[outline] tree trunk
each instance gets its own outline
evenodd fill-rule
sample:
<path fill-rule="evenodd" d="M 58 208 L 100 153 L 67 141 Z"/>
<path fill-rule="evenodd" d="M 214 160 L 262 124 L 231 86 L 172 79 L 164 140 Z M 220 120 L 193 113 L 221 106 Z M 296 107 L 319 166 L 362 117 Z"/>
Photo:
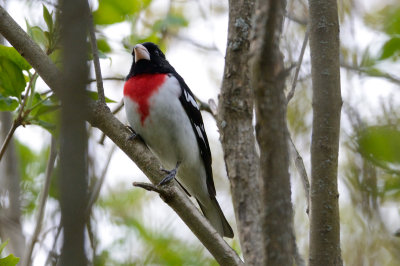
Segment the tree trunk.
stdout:
<path fill-rule="evenodd" d="M 87 1 L 65 0 L 60 2 L 61 10 L 61 40 L 63 55 L 63 71 L 62 75 L 63 83 L 59 94 L 62 106 L 61 113 L 60 146 L 60 198 L 63 232 L 63 243 L 61 261 L 61 266 L 74 265 L 79 266 L 87 265 L 85 250 L 84 231 L 86 219 L 85 211 L 87 206 L 87 189 L 88 185 L 86 164 L 87 158 L 87 141 L 85 120 L 88 116 L 88 109 L 85 89 L 88 76 L 87 59 L 87 49 L 88 5 Z"/>
<path fill-rule="evenodd" d="M 294 265 L 295 248 L 293 229 L 293 217 L 289 174 L 288 169 L 289 160 L 288 155 L 288 140 L 286 127 L 286 99 L 284 94 L 285 80 L 285 72 L 283 62 L 283 57 L 279 49 L 279 44 L 286 1 L 264 1 L 260 0 L 256 2 L 255 22 L 251 40 L 251 80 L 254 91 L 256 115 L 256 131 L 257 139 L 260 149 L 260 174 L 263 180 L 261 214 L 264 240 L 263 249 L 266 256 L 263 265 Z"/>
<path fill-rule="evenodd" d="M 252 123 L 253 113 L 253 100 L 249 77 L 248 56 L 249 44 L 249 37 L 251 29 L 251 20 L 254 8 L 254 0 L 243 0 L 239 1 L 231 0 L 229 4 L 229 14 L 228 37 L 225 60 L 224 78 L 222 84 L 221 93 L 219 97 L 218 124 L 228 176 L 230 180 L 234 207 L 235 211 L 239 237 L 244 258 L 247 265 L 262 265 L 261 228 L 259 218 L 260 206 L 259 192 L 260 184 L 258 174 L 258 157 L 256 153 L 254 130 Z"/>
<path fill-rule="evenodd" d="M 4 243 L 9 238 L 9 244 L 7 245 L 7 249 L 16 256 L 22 258 L 25 250 L 25 238 L 23 234 L 21 222 L 21 211 L 20 188 L 20 174 L 18 170 L 18 161 L 15 146 L 13 140 L 11 140 L 3 157 L 0 163 L 0 196 L 8 199 L 2 202 L 8 202 L 7 206 L 0 206 L 0 237 Z M 12 125 L 12 114 L 8 112 L 0 112 L 1 128 L 0 136 L 3 141 L 6 137 L 8 132 Z"/>
<path fill-rule="evenodd" d="M 319 265 L 342 265 L 340 246 L 340 231 L 337 180 L 338 156 L 341 105 L 342 105 L 340 86 L 339 51 L 340 46 L 339 39 L 339 26 L 336 0 L 321 1 L 309 0 L 310 16 L 310 43 L 313 91 L 313 119 L 311 153 L 311 210 L 310 233 L 310 253 L 309 262 L 310 266 Z"/>

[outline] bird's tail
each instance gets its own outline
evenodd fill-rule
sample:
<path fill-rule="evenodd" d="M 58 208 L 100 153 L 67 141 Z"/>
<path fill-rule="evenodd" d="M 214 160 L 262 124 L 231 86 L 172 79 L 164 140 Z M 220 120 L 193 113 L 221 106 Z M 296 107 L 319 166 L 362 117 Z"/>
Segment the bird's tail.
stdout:
<path fill-rule="evenodd" d="M 227 237 L 229 238 L 233 238 L 234 234 L 232 229 L 225 217 L 215 197 L 211 197 L 208 206 L 203 205 L 198 199 L 197 201 L 204 215 L 209 221 L 211 224 L 221 236 Z"/>

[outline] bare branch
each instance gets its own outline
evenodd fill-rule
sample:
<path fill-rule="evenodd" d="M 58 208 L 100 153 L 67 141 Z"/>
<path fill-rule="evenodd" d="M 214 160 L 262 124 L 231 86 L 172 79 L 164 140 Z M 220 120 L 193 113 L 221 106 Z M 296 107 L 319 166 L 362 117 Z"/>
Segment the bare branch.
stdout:
<path fill-rule="evenodd" d="M 53 172 L 55 161 L 57 154 L 57 148 L 56 141 L 54 137 L 52 137 L 51 140 L 50 152 L 45 174 L 45 180 L 41 194 L 39 202 L 38 212 L 35 229 L 28 247 L 24 256 L 25 260 L 24 261 L 24 265 L 27 266 L 31 264 L 31 258 L 34 246 L 37 241 L 40 231 L 41 231 L 44 214 L 50 185 L 51 177 Z"/>
<path fill-rule="evenodd" d="M 161 195 L 165 195 L 164 196 L 167 194 L 166 190 L 163 190 L 162 187 L 151 184 L 153 183 L 137 182 L 133 182 L 133 186 L 142 188 L 148 191 L 152 191 L 156 192 Z"/>
<path fill-rule="evenodd" d="M 120 102 L 114 110 L 112 110 L 112 114 L 114 114 L 114 115 L 118 113 L 124 106 L 124 103 L 122 99 Z M 102 135 L 99 141 L 98 142 L 99 144 L 104 145 L 104 143 L 106 135 L 103 132 Z"/>
<path fill-rule="evenodd" d="M 12 126 L 9 131 L 2 145 L 0 152 L 0 162 L 2 158 L 11 139 L 15 131 L 23 122 L 27 113 L 24 112 L 24 108 L 29 97 L 29 94 L 31 90 L 33 83 L 37 76 L 37 75 L 36 71 L 32 76 L 30 80 L 26 91 L 25 96 L 19 110 L 17 117 L 13 122 Z"/>
<path fill-rule="evenodd" d="M 358 66 L 350 65 L 344 62 L 340 62 L 340 66 L 345 69 L 356 72 L 360 74 L 363 74 L 370 77 L 375 77 L 387 79 L 389 81 L 396 84 L 396 85 L 400 85 L 400 78 L 387 73 L 377 72 L 373 72 L 368 70 L 368 69 Z"/>
<path fill-rule="evenodd" d="M 306 19 L 297 17 L 291 13 L 286 13 L 285 16 L 289 19 L 301 25 L 307 26 L 306 25 L 308 24 L 308 20 Z"/>
<path fill-rule="evenodd" d="M 93 59 L 94 65 L 97 84 L 98 95 L 99 101 L 105 104 L 105 97 L 103 83 L 100 65 L 97 43 L 95 34 L 95 30 L 92 13 L 90 9 L 88 14 L 89 18 L 89 26 L 88 24 L 89 31 L 89 35 L 91 44 Z"/>
<path fill-rule="evenodd" d="M 290 156 L 294 158 L 295 166 L 301 177 L 302 182 L 305 193 L 306 201 L 306 213 L 309 214 L 309 207 L 310 189 L 310 185 L 309 180 L 303 160 L 294 143 L 292 139 L 289 134 L 290 145 L 292 152 L 292 156 Z"/>
<path fill-rule="evenodd" d="M 106 77 L 101 79 L 104 81 L 123 81 L 126 79 L 123 77 Z M 97 79 L 89 79 L 88 81 L 89 83 L 93 82 L 97 82 Z"/>
<path fill-rule="evenodd" d="M 110 164 L 111 159 L 116 147 L 114 144 L 113 146 L 109 152 L 108 153 L 108 157 L 105 163 L 105 165 L 101 174 L 94 186 L 89 198 L 87 209 L 87 214 L 90 215 L 92 208 L 94 204 L 98 198 L 101 188 L 104 182 L 107 171 Z"/>
<path fill-rule="evenodd" d="M 45 265 L 57 265 L 57 263 L 52 263 L 52 258 L 53 258 L 57 259 L 59 255 L 58 255 L 56 251 L 57 247 L 57 242 L 62 230 L 61 220 L 58 226 L 57 225 L 57 230 L 56 235 L 55 235 L 53 244 L 52 248 L 48 254 Z"/>
<path fill-rule="evenodd" d="M 308 42 L 309 32 L 310 27 L 308 26 L 307 26 L 301 50 L 297 64 L 296 69 L 296 70 L 292 84 L 291 90 L 290 91 L 287 96 L 287 104 L 293 98 L 298 79 L 299 74 L 303 59 L 305 50 Z"/>

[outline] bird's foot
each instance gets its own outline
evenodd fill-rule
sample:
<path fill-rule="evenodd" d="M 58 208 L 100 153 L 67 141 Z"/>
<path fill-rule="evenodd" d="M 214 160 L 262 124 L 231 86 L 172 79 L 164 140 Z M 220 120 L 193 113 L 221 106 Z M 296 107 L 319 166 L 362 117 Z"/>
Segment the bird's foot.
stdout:
<path fill-rule="evenodd" d="M 160 186 L 165 184 L 169 182 L 173 179 L 175 178 L 176 174 L 180 164 L 180 162 L 177 162 L 176 167 L 174 169 L 170 170 L 168 170 L 161 168 L 161 171 L 165 172 L 167 174 L 161 181 L 158 185 Z"/>
<path fill-rule="evenodd" d="M 128 126 L 126 126 L 131 132 L 132 133 L 128 138 L 129 141 L 131 141 L 135 139 L 138 135 L 134 130 L 132 127 Z"/>

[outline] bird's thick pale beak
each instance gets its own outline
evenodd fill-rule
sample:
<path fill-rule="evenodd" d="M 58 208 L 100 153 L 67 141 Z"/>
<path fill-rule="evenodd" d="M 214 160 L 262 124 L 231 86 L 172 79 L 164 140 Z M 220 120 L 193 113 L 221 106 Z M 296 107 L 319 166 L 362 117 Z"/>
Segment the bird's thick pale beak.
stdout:
<path fill-rule="evenodd" d="M 138 44 L 134 47 L 135 63 L 141 59 L 150 60 L 150 54 L 146 47 L 141 44 Z"/>

